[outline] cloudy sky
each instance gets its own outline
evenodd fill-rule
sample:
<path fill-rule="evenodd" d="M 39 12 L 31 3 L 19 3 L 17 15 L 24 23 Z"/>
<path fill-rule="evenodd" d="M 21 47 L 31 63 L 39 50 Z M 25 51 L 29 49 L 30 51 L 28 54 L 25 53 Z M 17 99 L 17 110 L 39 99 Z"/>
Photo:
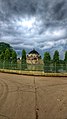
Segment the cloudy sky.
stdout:
<path fill-rule="evenodd" d="M 49 51 L 52 55 L 54 51 L 57 50 L 60 52 L 61 57 L 63 57 L 65 49 L 66 51 L 67 49 L 67 0 L 0 0 L 0 42 L 3 42 L 10 43 L 10 45 L 19 53 L 24 47 L 27 51 L 27 52 L 33 49 L 34 48 L 40 52 L 42 54 L 44 53 L 42 52 Z"/>

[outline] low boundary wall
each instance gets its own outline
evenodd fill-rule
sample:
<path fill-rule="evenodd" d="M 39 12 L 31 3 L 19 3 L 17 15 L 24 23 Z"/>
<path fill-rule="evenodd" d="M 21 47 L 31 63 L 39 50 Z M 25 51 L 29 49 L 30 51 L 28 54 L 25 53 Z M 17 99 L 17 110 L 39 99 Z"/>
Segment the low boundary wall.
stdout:
<path fill-rule="evenodd" d="M 37 71 L 27 71 L 15 70 L 2 69 L 0 69 L 0 72 L 7 73 L 15 74 L 22 75 L 37 76 L 41 76 L 52 77 L 67 77 L 67 73 L 48 73 Z"/>

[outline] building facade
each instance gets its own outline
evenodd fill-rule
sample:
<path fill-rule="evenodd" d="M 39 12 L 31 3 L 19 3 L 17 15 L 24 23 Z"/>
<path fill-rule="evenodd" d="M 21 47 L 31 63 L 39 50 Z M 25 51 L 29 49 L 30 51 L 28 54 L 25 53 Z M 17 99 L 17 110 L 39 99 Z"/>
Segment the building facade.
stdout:
<path fill-rule="evenodd" d="M 27 58 L 27 63 L 30 64 L 39 64 L 41 57 L 39 53 L 34 49 L 32 51 L 28 53 Z"/>

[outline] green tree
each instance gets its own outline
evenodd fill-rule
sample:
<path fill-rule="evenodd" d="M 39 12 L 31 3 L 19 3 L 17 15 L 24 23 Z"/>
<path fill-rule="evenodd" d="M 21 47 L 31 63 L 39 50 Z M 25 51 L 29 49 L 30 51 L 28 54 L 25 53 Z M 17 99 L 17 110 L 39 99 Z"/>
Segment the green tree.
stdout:
<path fill-rule="evenodd" d="M 44 72 L 50 72 L 50 65 L 51 57 L 49 53 L 50 52 L 46 52 L 45 51 L 43 60 L 44 64 Z"/>
<path fill-rule="evenodd" d="M 67 71 L 67 51 L 65 52 L 64 63 L 64 67 L 63 65 L 64 69 L 65 70 Z"/>
<path fill-rule="evenodd" d="M 59 52 L 57 50 L 54 52 L 53 61 L 54 62 L 58 63 L 59 61 Z"/>
<path fill-rule="evenodd" d="M 4 63 L 4 53 L 2 52 L 0 56 L 0 68 L 3 68 L 4 66 L 3 67 Z"/>
<path fill-rule="evenodd" d="M 65 55 L 64 61 L 67 62 L 67 52 L 66 50 Z"/>
<path fill-rule="evenodd" d="M 53 70 L 56 72 L 58 72 L 59 68 L 60 69 L 59 56 L 59 52 L 57 50 L 54 52 L 53 59 L 53 67 L 54 65 Z"/>
<path fill-rule="evenodd" d="M 10 62 L 10 53 L 9 49 L 6 49 L 5 52 L 5 68 L 9 68 Z"/>
<path fill-rule="evenodd" d="M 5 52 L 5 61 L 9 61 L 8 62 L 10 61 L 10 53 L 9 49 L 6 49 Z"/>
<path fill-rule="evenodd" d="M 2 42 L 0 42 L 0 55 L 2 52 L 5 53 L 5 50 L 8 49 L 9 49 L 11 55 L 13 49 L 9 44 Z"/>
<path fill-rule="evenodd" d="M 26 52 L 24 48 L 22 51 L 22 60 L 25 60 L 26 62 Z"/>
<path fill-rule="evenodd" d="M 4 53 L 2 52 L 0 56 L 0 62 L 4 62 Z"/>
<path fill-rule="evenodd" d="M 26 52 L 23 48 L 22 52 L 22 56 L 21 63 L 21 67 L 23 70 L 27 68 L 26 59 Z"/>
<path fill-rule="evenodd" d="M 16 68 L 17 64 L 17 55 L 15 51 L 13 49 L 12 54 L 12 67 L 15 68 Z"/>

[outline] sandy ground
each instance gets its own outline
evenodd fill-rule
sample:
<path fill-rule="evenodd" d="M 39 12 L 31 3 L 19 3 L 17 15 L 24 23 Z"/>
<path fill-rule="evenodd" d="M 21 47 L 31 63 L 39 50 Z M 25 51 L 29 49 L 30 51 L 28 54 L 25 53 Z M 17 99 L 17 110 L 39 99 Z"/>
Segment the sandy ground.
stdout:
<path fill-rule="evenodd" d="M 28 76 L 18 75 L 12 74 L 0 73 L 0 119 L 67 119 L 67 78 L 61 77 L 40 77 Z"/>

